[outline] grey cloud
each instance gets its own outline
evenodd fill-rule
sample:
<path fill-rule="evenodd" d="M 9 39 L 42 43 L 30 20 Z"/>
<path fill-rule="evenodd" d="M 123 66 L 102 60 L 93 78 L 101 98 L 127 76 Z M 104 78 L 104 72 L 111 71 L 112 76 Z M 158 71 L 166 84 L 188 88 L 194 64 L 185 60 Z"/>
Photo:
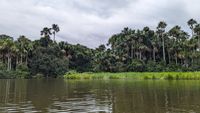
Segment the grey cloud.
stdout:
<path fill-rule="evenodd" d="M 200 9 L 198 5 L 200 1 L 196 0 L 172 0 L 174 1 L 168 0 L 50 0 L 0 0 L 0 34 L 7 34 L 17 38 L 20 35 L 25 35 L 33 39 L 39 39 L 40 35 L 40 31 L 43 27 L 48 26 L 54 23 L 59 24 L 61 31 L 57 34 L 57 39 L 69 42 L 74 44 L 78 43 L 86 45 L 90 47 L 97 47 L 99 44 L 106 43 L 108 39 L 112 34 L 120 32 L 123 27 L 129 27 L 137 29 L 145 26 L 149 26 L 154 30 L 161 19 L 165 21 L 169 24 L 168 29 L 173 26 L 178 24 L 182 26 L 184 30 L 189 30 L 186 22 L 191 18 L 194 18 L 200 21 L 200 17 L 198 17 L 198 13 Z"/>

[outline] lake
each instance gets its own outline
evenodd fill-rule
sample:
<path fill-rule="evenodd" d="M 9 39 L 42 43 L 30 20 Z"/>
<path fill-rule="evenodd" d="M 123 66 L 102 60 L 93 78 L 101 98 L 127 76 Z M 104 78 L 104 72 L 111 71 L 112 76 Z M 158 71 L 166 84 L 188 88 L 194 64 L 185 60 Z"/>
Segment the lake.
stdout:
<path fill-rule="evenodd" d="M 0 113 L 43 113 L 47 112 L 54 113 L 87 113 L 85 112 L 94 113 L 159 113 L 200 113 L 200 81 L 181 81 L 149 80 L 94 80 L 73 80 L 51 79 L 43 79 L 41 80 L 0 80 Z"/>

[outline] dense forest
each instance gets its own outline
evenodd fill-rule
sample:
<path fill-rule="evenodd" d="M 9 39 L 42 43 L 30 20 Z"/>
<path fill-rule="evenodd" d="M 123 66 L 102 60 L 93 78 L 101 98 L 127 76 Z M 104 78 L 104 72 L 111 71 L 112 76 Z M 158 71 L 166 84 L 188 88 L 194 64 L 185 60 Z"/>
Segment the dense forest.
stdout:
<path fill-rule="evenodd" d="M 55 24 L 52 25 L 52 27 L 45 27 L 41 32 L 41 38 L 38 40 L 32 41 L 24 35 L 20 36 L 15 41 L 13 37 L 6 35 L 0 35 L 0 77 L 3 78 L 9 77 L 12 78 L 21 78 L 44 77 L 62 77 L 67 71 L 74 70 L 78 72 L 140 72 L 183 71 L 200 71 L 200 25 L 195 19 L 190 19 L 187 23 L 189 28 L 191 29 L 191 33 L 188 33 L 182 29 L 178 25 L 174 27 L 167 31 L 166 28 L 168 24 L 163 21 L 159 22 L 157 27 L 154 31 L 148 27 L 144 27 L 143 29 L 138 29 L 124 28 L 121 32 L 110 37 L 106 45 L 100 45 L 97 49 L 92 49 L 85 46 L 79 44 L 73 45 L 63 41 L 59 42 L 56 42 L 56 35 L 60 30 L 59 26 Z"/>

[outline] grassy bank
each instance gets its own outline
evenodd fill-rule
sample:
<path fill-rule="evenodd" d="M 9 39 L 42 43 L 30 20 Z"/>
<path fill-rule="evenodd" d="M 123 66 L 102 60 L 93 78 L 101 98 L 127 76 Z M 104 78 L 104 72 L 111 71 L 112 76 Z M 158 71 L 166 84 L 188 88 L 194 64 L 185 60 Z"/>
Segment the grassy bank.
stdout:
<path fill-rule="evenodd" d="M 136 72 L 132 72 L 114 73 L 108 73 L 104 72 L 100 73 L 94 73 L 90 72 L 84 73 L 68 72 L 62 77 L 65 79 L 74 79 L 78 80 L 90 79 L 127 79 L 144 80 L 200 80 L 200 72 L 140 72 L 142 73 Z M 25 71 L 0 71 L 0 79 L 8 79 L 25 78 L 30 78 L 29 75 L 29 73 Z M 42 75 L 39 74 L 34 77 L 31 78 L 43 78 Z"/>
<path fill-rule="evenodd" d="M 144 73 L 133 72 L 115 73 L 80 73 L 70 72 L 65 75 L 64 76 L 65 79 L 136 79 L 157 80 L 200 80 L 200 72 L 142 72 Z"/>
<path fill-rule="evenodd" d="M 18 78 L 24 79 L 29 77 L 29 72 L 25 71 L 21 71 L 17 70 L 18 71 L 12 71 L 0 70 L 0 79 L 20 79 Z"/>

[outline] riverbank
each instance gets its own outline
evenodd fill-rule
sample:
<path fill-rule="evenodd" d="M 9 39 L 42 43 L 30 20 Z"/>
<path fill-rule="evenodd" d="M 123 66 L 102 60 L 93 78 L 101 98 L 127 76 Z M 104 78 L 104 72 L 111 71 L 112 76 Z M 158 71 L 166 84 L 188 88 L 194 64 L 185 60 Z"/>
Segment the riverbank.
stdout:
<path fill-rule="evenodd" d="M 0 70 L 0 79 L 24 79 L 29 78 L 30 73 L 27 71 L 22 71 L 18 70 L 14 71 Z"/>
<path fill-rule="evenodd" d="M 79 73 L 71 71 L 69 72 L 68 72 L 63 76 L 59 76 L 58 78 L 68 79 L 77 80 L 92 79 L 90 80 L 97 79 L 101 79 L 105 80 L 110 79 L 126 79 L 143 80 L 200 80 L 200 72 L 130 72 L 112 73 L 107 72 L 95 73 L 91 72 Z M 25 71 L 0 71 L 0 79 L 20 79 L 37 78 L 39 79 L 44 78 L 43 75 L 39 74 L 35 75 L 37 76 L 30 77 L 30 73 Z"/>
<path fill-rule="evenodd" d="M 73 73 L 68 73 L 65 75 L 64 76 L 65 79 L 135 79 L 139 80 L 143 79 L 150 80 L 200 80 L 200 72 L 140 72 L 142 73 L 137 72 L 133 72 L 115 73 L 89 73 L 75 73 L 71 72 Z"/>

